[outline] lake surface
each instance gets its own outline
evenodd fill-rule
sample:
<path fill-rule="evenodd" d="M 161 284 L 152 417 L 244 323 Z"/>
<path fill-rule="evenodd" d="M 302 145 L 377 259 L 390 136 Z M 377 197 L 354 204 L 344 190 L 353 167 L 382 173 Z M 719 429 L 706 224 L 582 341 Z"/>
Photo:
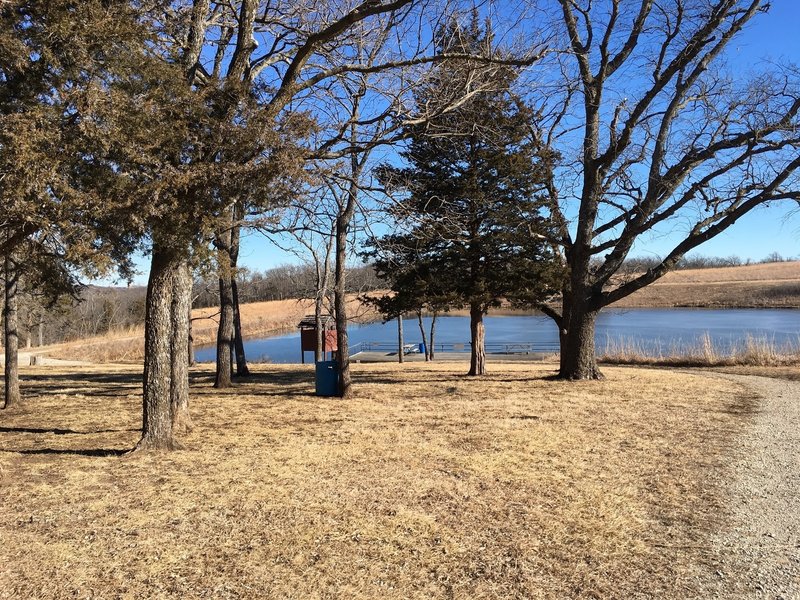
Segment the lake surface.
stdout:
<path fill-rule="evenodd" d="M 596 349 L 601 354 L 609 345 L 634 344 L 641 350 L 650 354 L 681 352 L 698 345 L 706 335 L 713 341 L 716 348 L 723 353 L 744 344 L 748 337 L 768 341 L 778 347 L 789 345 L 800 346 L 800 310 L 788 309 L 617 309 L 601 311 L 596 330 Z M 487 352 L 523 349 L 535 351 L 555 351 L 559 348 L 557 330 L 552 320 L 544 316 L 527 315 L 485 317 Z M 300 363 L 300 339 L 298 333 L 245 341 L 248 360 L 255 362 Z M 388 323 L 354 324 L 349 327 L 350 353 L 365 349 L 392 351 L 397 349 L 397 322 Z M 436 326 L 436 351 L 469 351 L 469 317 L 439 317 Z M 415 318 L 404 321 L 405 342 L 409 344 L 423 341 Z M 215 347 L 197 348 L 196 357 L 200 362 L 214 361 L 217 353 Z M 306 353 L 306 362 L 313 362 L 313 353 Z M 426 330 L 430 328 L 430 319 L 424 319 Z"/>

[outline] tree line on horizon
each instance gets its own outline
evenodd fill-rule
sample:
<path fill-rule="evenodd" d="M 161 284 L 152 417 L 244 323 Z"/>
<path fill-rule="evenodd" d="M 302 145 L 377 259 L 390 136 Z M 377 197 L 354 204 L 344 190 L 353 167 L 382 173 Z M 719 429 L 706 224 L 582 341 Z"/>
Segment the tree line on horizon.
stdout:
<path fill-rule="evenodd" d="M 20 284 L 52 303 L 65 292 L 75 294 L 81 277 L 131 273 L 133 252 L 145 252 L 151 259 L 146 298 L 142 449 L 176 447 L 179 433 L 189 428 L 188 348 L 193 272 L 214 273 L 220 306 L 215 386 L 227 387 L 248 369 L 241 348 L 239 261 L 242 230 L 255 229 L 312 257 L 316 315 L 331 307 L 340 348 L 347 348 L 347 265 L 356 253 L 367 256 L 392 292 L 378 307 L 388 316 L 425 306 L 432 310 L 469 307 L 473 342 L 483 339 L 482 317 L 502 298 L 542 311 L 557 323 L 561 344 L 559 376 L 568 380 L 601 378 L 594 353 L 594 325 L 599 311 L 676 269 L 687 254 L 761 205 L 800 201 L 800 74 L 795 64 L 775 64 L 747 77 L 726 65 L 726 50 L 748 23 L 769 9 L 763 0 L 608 0 L 525 4 L 511 15 L 502 1 L 494 11 L 446 0 L 393 0 L 346 3 L 185 0 L 126 1 L 10 0 L 0 5 L 0 251 L 3 257 L 6 358 L 17 348 Z M 672 250 L 637 271 L 627 268 L 647 235 L 681 231 Z M 5 407 L 21 401 L 15 360 L 5 360 Z M 346 351 L 338 354 L 341 397 L 353 388 Z M 485 373 L 483 357 L 476 353 L 469 373 Z"/>

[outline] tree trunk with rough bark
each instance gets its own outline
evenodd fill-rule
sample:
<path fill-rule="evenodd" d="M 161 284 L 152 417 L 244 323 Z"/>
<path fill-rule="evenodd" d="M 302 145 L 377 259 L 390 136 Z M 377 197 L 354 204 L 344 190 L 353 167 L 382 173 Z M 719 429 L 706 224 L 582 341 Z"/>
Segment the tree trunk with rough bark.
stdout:
<path fill-rule="evenodd" d="M 403 317 L 401 313 L 397 318 L 398 328 L 398 360 L 399 364 L 404 362 L 404 340 L 403 321 Z"/>
<path fill-rule="evenodd" d="M 234 356 L 234 302 L 232 286 L 231 241 L 232 211 L 228 216 L 227 227 L 218 232 L 214 241 L 216 247 L 220 310 L 216 346 L 216 373 L 214 387 L 220 389 L 229 388 L 232 384 L 232 368 Z"/>
<path fill-rule="evenodd" d="M 189 412 L 189 387 L 188 370 L 189 364 L 188 357 L 184 351 L 189 346 L 189 324 L 190 320 L 192 283 L 191 271 L 188 261 L 183 260 L 177 267 L 175 272 L 171 312 L 172 327 L 171 362 L 172 360 L 171 380 L 172 427 L 174 432 L 181 433 L 191 430 L 191 420 Z"/>
<path fill-rule="evenodd" d="M 3 316 L 4 326 L 4 369 L 5 385 L 4 408 L 8 409 L 13 407 L 21 402 L 21 396 L 18 372 L 18 347 L 19 343 L 18 328 L 18 278 L 16 267 L 11 256 L 6 255 L 4 261 L 4 276 L 5 280 Z"/>
<path fill-rule="evenodd" d="M 236 367 L 236 375 L 242 377 L 250 375 L 247 363 L 243 339 L 239 301 L 238 286 L 235 276 L 231 281 L 231 285 L 233 304 L 234 336 L 234 344 Z"/>
<path fill-rule="evenodd" d="M 569 380 L 593 380 L 604 379 L 596 361 L 595 350 L 595 326 L 598 312 L 573 306 L 565 315 L 562 328 L 559 333 L 560 347 L 560 365 L 559 378 Z"/>
<path fill-rule="evenodd" d="M 249 375 L 249 369 L 247 363 L 242 332 L 240 307 L 237 278 L 236 280 L 237 273 L 240 244 L 241 227 L 240 223 L 243 218 L 243 208 L 240 202 L 237 202 L 234 208 L 234 223 L 231 232 L 231 244 L 230 248 L 231 266 L 231 286 L 233 305 L 234 345 L 236 365 L 236 375 L 243 377 Z"/>
<path fill-rule="evenodd" d="M 229 278 L 222 273 L 219 278 L 220 302 L 220 313 L 217 337 L 216 375 L 214 387 L 219 389 L 232 387 L 232 371 L 234 331 L 233 296 Z"/>
<path fill-rule="evenodd" d="M 145 333 L 145 355 L 143 379 L 143 414 L 142 437 L 137 446 L 137 450 L 170 450 L 178 447 L 173 431 L 172 408 L 173 338 L 172 334 L 173 300 L 177 272 L 183 263 L 179 253 L 174 250 L 163 248 L 156 244 L 153 248 L 146 300 Z M 179 354 L 185 361 L 186 353 L 182 348 Z"/>
<path fill-rule="evenodd" d="M 469 376 L 481 376 L 486 374 L 485 334 L 485 328 L 483 319 L 485 312 L 482 307 L 474 305 L 470 307 L 471 356 Z"/>
<path fill-rule="evenodd" d="M 601 307 L 593 299 L 591 284 L 584 273 L 589 270 L 583 263 L 588 263 L 588 258 L 581 260 L 579 256 L 574 262 L 568 288 L 563 295 L 561 319 L 558 323 L 559 328 L 560 358 L 559 379 L 568 380 L 603 379 L 602 375 L 596 361 L 595 350 L 595 323 Z"/>

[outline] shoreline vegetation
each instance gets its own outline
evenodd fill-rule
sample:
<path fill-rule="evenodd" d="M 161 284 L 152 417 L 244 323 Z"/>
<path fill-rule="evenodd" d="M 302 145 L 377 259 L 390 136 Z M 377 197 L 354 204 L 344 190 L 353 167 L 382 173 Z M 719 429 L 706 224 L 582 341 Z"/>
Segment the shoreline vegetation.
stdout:
<path fill-rule="evenodd" d="M 635 293 L 611 308 L 800 308 L 800 260 L 740 266 L 682 270 L 669 273 L 658 282 Z M 620 344 L 600 358 L 606 363 L 683 366 L 728 366 L 745 364 L 756 366 L 794 364 L 800 363 L 800 343 L 789 349 L 776 347 L 767 340 L 748 340 L 729 357 L 705 342 L 679 353 L 668 350 L 654 354 L 646 352 L 632 344 Z M 29 350 L 58 359 L 105 363 L 115 362 L 132 363 L 141 361 L 143 354 L 143 328 L 138 326 L 96 337 Z M 303 316 L 313 311 L 312 300 L 291 299 L 243 304 L 241 308 L 244 334 L 249 339 L 279 335 L 293 331 Z M 218 308 L 202 308 L 193 310 L 193 334 L 196 347 L 215 343 Z M 355 322 L 375 321 L 381 317 L 360 303 L 354 294 L 350 299 L 349 309 Z M 494 316 L 528 314 L 532 312 L 501 308 L 490 312 Z M 463 316 L 466 311 L 451 311 L 448 315 Z"/>

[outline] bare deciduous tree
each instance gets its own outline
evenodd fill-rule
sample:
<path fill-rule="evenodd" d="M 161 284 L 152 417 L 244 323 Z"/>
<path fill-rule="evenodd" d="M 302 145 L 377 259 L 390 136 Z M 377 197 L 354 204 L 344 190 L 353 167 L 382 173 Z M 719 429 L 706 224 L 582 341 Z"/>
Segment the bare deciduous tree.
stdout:
<path fill-rule="evenodd" d="M 769 8 L 762 0 L 603 0 L 560 0 L 553 27 L 565 42 L 564 54 L 549 63 L 554 71 L 535 70 L 532 79 L 542 112 L 551 118 L 546 142 L 561 152 L 561 162 L 554 161 L 549 190 L 552 212 L 561 229 L 552 242 L 560 247 L 570 272 L 559 310 L 549 305 L 540 306 L 558 325 L 561 345 L 560 377 L 568 379 L 601 378 L 594 352 L 595 321 L 600 310 L 655 281 L 680 262 L 684 254 L 722 232 L 753 209 L 776 201 L 800 199 L 800 121 L 800 85 L 797 67 L 776 68 L 748 77 L 725 68 L 725 50 L 748 23 Z M 651 232 L 676 235 L 677 241 L 661 261 L 635 276 L 620 277 L 621 270 L 634 245 Z"/>

